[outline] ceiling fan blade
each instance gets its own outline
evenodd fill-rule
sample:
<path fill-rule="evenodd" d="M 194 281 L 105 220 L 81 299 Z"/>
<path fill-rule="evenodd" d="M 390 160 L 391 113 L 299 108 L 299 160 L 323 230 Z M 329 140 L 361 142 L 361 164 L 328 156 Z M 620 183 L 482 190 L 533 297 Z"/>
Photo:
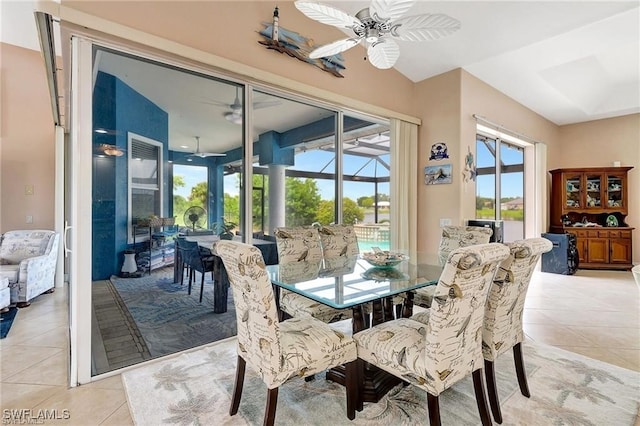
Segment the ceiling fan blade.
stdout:
<path fill-rule="evenodd" d="M 381 38 L 376 42 L 371 44 L 368 48 L 367 53 L 368 59 L 373 66 L 380 69 L 387 69 L 393 67 L 399 57 L 400 53 L 399 47 L 395 41 L 387 38 Z"/>
<path fill-rule="evenodd" d="M 309 53 L 309 58 L 314 59 L 332 56 L 347 50 L 355 46 L 361 42 L 362 37 L 358 38 L 352 38 L 342 39 L 319 47 L 315 49 Z"/>
<path fill-rule="evenodd" d="M 399 19 L 392 24 L 391 31 L 391 35 L 401 40 L 408 41 L 428 41 L 438 39 L 450 35 L 461 28 L 461 22 L 445 14 L 424 14 Z"/>
<path fill-rule="evenodd" d="M 255 109 L 268 108 L 266 107 L 276 106 L 281 104 L 281 102 L 276 100 L 272 100 L 274 101 L 257 101 L 253 103 L 253 108 Z"/>
<path fill-rule="evenodd" d="M 405 14 L 413 5 L 416 2 L 412 0 L 372 0 L 369 9 L 370 14 L 373 19 L 382 22 L 389 20 L 396 20 Z"/>
<path fill-rule="evenodd" d="M 222 157 L 227 155 L 223 153 L 195 153 L 190 155 L 190 156 L 194 156 L 202 158 L 211 157 Z"/>
<path fill-rule="evenodd" d="M 359 19 L 333 7 L 314 2 L 296 1 L 295 4 L 296 8 L 308 17 L 319 22 L 341 28 L 352 28 L 363 24 Z"/>

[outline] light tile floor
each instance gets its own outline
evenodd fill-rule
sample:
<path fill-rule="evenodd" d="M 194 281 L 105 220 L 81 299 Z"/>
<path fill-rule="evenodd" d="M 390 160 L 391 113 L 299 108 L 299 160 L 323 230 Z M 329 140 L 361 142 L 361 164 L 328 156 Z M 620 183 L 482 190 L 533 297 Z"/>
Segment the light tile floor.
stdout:
<path fill-rule="evenodd" d="M 67 388 L 68 347 L 68 320 L 67 297 L 65 289 L 61 289 L 52 294 L 39 296 L 29 308 L 20 310 L 8 337 L 0 341 L 0 406 L 4 409 L 26 409 L 69 410 L 70 419 L 44 422 L 68 425 L 127 425 L 132 423 L 120 375 L 111 377 L 74 388 Z M 537 272 L 532 281 L 525 308 L 524 327 L 529 338 L 632 370 L 640 371 L 640 292 L 629 272 L 579 270 L 573 277 Z"/>

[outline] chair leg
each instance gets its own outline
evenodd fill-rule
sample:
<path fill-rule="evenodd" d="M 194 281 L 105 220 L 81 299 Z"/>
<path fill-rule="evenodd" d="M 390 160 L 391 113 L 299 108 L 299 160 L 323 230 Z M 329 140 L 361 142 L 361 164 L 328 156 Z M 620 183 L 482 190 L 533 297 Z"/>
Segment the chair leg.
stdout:
<path fill-rule="evenodd" d="M 345 374 L 347 406 L 347 416 L 349 420 L 354 420 L 356 408 L 358 404 L 359 393 L 358 390 L 358 361 L 356 360 L 350 362 L 345 365 Z"/>
<path fill-rule="evenodd" d="M 200 292 L 199 303 L 202 303 L 203 294 L 204 284 L 205 273 L 204 270 L 201 274 L 201 285 Z"/>
<path fill-rule="evenodd" d="M 358 358 L 356 361 L 357 374 L 356 378 L 357 382 L 357 391 L 356 410 L 361 412 L 363 409 L 363 400 L 362 396 L 364 391 L 364 371 L 365 363 L 362 359 Z"/>
<path fill-rule="evenodd" d="M 192 279 L 194 274 L 192 273 L 194 272 L 192 268 L 189 268 L 189 274 L 188 272 L 189 277 L 188 286 L 188 295 L 192 294 L 191 293 L 192 283 Z"/>
<path fill-rule="evenodd" d="M 492 423 L 487 404 L 486 396 L 485 393 L 482 369 L 478 369 L 473 372 L 473 381 L 475 394 L 478 408 L 481 420 L 483 426 L 488 426 L 492 425 Z"/>
<path fill-rule="evenodd" d="M 278 392 L 278 387 L 273 389 L 268 389 L 267 402 L 265 413 L 264 422 L 264 426 L 273 426 L 274 424 L 276 411 Z"/>
<path fill-rule="evenodd" d="M 439 397 L 431 394 L 427 392 L 428 411 L 430 426 L 440 426 L 441 422 L 439 408 Z"/>
<path fill-rule="evenodd" d="M 523 358 L 521 343 L 517 343 L 513 348 L 515 364 L 516 373 L 521 392 L 525 397 L 529 398 L 530 394 L 527 381 Z"/>
<path fill-rule="evenodd" d="M 489 398 L 489 402 L 491 409 L 493 417 L 496 423 L 501 424 L 502 420 L 501 412 L 495 377 L 494 363 L 491 361 L 485 359 L 484 362 L 485 378 L 486 376 L 487 393 Z"/>
<path fill-rule="evenodd" d="M 245 373 L 246 361 L 242 357 L 238 356 L 237 359 L 236 377 L 235 381 L 233 394 L 232 401 L 229 413 L 231 417 L 236 414 L 238 410 L 241 398 L 243 387 L 244 377 Z"/>

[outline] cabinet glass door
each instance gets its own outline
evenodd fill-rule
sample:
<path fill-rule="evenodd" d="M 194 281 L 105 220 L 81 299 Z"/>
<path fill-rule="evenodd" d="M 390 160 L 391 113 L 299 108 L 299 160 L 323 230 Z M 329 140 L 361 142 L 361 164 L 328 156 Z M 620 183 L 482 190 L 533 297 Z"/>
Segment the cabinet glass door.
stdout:
<path fill-rule="evenodd" d="M 602 207 L 601 185 L 602 181 L 602 176 L 598 174 L 587 174 L 585 183 L 586 187 L 586 196 L 585 200 L 586 204 L 586 208 L 593 208 L 597 209 Z"/>
<path fill-rule="evenodd" d="M 580 174 L 576 175 L 570 175 L 566 177 L 565 204 L 566 208 L 582 208 L 581 194 L 582 184 L 581 179 L 581 175 Z"/>
<path fill-rule="evenodd" d="M 623 195 L 623 187 L 624 183 L 622 177 L 613 175 L 607 175 L 607 208 L 620 208 L 624 207 L 622 193 Z"/>

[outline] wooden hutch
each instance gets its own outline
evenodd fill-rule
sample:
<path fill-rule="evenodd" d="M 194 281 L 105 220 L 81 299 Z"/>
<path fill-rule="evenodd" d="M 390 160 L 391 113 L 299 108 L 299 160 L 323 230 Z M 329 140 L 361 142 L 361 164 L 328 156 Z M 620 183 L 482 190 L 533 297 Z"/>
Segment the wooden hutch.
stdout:
<path fill-rule="evenodd" d="M 550 171 L 552 178 L 550 224 L 550 233 L 561 233 L 568 232 L 576 235 L 579 255 L 579 269 L 630 269 L 632 265 L 632 229 L 625 223 L 628 212 L 628 187 L 627 172 L 634 167 L 604 167 L 602 168 L 572 168 L 558 169 Z"/>

